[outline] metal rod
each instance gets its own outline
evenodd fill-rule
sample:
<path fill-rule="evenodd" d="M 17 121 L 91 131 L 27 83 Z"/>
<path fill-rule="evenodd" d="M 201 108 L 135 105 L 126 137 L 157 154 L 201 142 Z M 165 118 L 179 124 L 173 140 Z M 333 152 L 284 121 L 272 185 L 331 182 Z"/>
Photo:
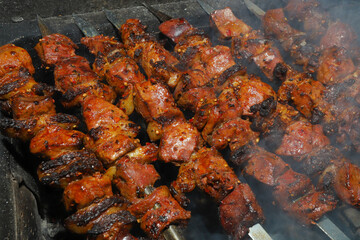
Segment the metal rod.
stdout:
<path fill-rule="evenodd" d="M 83 33 L 85 36 L 90 37 L 94 37 L 100 35 L 100 34 L 95 28 L 95 27 L 90 24 L 82 18 L 74 14 L 73 15 L 73 19 L 76 24 Z"/>
<path fill-rule="evenodd" d="M 142 5 L 150 11 L 160 22 L 164 22 L 172 19 L 173 18 L 164 13 L 156 9 L 144 2 L 142 2 Z"/>
<path fill-rule="evenodd" d="M 54 32 L 45 24 L 43 17 L 42 19 L 38 14 L 37 16 L 37 20 L 40 31 L 43 37 L 48 36 L 46 35 L 50 35 Z"/>

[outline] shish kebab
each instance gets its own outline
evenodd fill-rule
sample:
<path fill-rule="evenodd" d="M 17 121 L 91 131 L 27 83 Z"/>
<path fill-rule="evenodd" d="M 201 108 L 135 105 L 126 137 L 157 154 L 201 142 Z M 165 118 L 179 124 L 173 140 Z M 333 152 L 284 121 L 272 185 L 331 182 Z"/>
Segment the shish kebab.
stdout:
<path fill-rule="evenodd" d="M 31 58 L 25 50 L 10 44 L 0 47 L 0 58 L 7 61 L 1 63 L 2 69 L 7 71 L 1 73 L 1 101 L 8 107 L 1 110 L 6 111 L 15 119 L 1 119 L 0 124 L 2 133 L 10 137 L 17 138 L 30 143 L 30 153 L 42 155 L 46 160 L 41 163 L 38 168 L 38 178 L 44 184 L 65 189 L 63 197 L 65 205 L 78 208 L 78 221 L 83 221 L 82 226 L 77 226 L 78 230 L 88 232 L 101 238 L 102 233 L 115 233 L 117 228 L 125 236 L 128 228 L 136 219 L 126 210 L 128 203 L 122 198 L 112 194 L 110 178 L 104 172 L 102 164 L 91 151 L 82 148 L 85 134 L 73 129 L 78 126 L 79 120 L 71 115 L 56 113 L 54 101 L 51 96 L 51 92 L 47 92 L 47 88 L 35 82 L 31 75 L 33 71 Z M 82 195 L 75 200 L 70 189 L 76 189 L 76 184 L 85 183 Z M 42 144 L 42 140 L 46 140 L 46 144 Z M 100 222 L 95 219 L 104 219 Z M 84 214 L 88 216 L 86 220 Z M 71 220 L 67 222 L 71 225 Z M 118 222 L 114 223 L 115 218 Z"/>
<path fill-rule="evenodd" d="M 230 9 L 228 8 L 222 10 L 218 10 L 212 14 L 214 15 L 218 15 L 220 16 L 216 16 L 217 17 L 221 16 L 226 10 L 227 12 L 227 17 L 224 17 L 224 19 L 218 19 L 219 22 L 227 22 L 227 18 L 231 17 L 228 21 L 234 24 L 233 25 L 229 24 L 228 26 L 222 25 L 223 29 L 221 30 L 225 30 L 234 26 L 241 28 L 249 28 L 247 25 L 240 20 L 236 18 L 233 14 L 229 14 Z M 357 184 L 355 184 L 356 180 L 352 186 L 356 189 L 350 190 L 350 188 L 349 187 L 350 192 L 354 191 L 351 195 L 350 199 L 348 195 L 341 191 L 339 192 L 338 196 L 346 202 L 347 202 L 353 205 L 357 206 L 360 198 L 359 197 L 356 193 Z M 288 152 L 278 149 L 277 152 L 281 155 L 295 156 L 298 154 L 292 154 Z M 357 173 L 355 172 L 359 172 L 359 168 L 356 165 L 350 164 L 349 167 L 352 168 L 353 173 L 348 176 Z M 306 168 L 310 169 L 309 166 L 304 165 L 303 167 L 307 173 L 308 172 Z M 334 170 L 339 172 L 339 168 L 335 168 Z M 299 160 L 294 159 L 294 160 L 298 161 L 302 161 L 304 160 L 298 159 Z M 345 164 L 349 164 L 348 159 Z M 258 44 L 262 42 L 258 40 Z M 252 42 L 257 44 L 257 41 Z M 238 30 L 239 29 L 234 29 L 234 31 Z M 345 184 L 344 187 L 349 185 Z M 302 163 L 306 163 L 308 161 L 306 161 Z M 211 16 L 214 18 L 215 18 L 215 16 Z M 237 23 L 233 23 L 234 21 Z M 251 42 L 249 42 L 249 46 Z M 326 173 L 326 171 L 323 172 Z"/>
<path fill-rule="evenodd" d="M 355 42 L 356 36 L 350 26 L 338 21 L 329 23 L 328 28 L 321 38 L 319 45 L 312 43 L 301 44 L 309 34 L 304 33 L 300 35 L 297 30 L 292 27 L 285 17 L 284 10 L 281 8 L 269 10 L 266 13 L 250 1 L 244 1 L 249 10 L 262 19 L 265 34 L 272 36 L 279 40 L 285 51 L 297 53 L 302 57 L 309 57 L 311 53 L 316 54 L 316 60 L 312 71 L 317 73 L 316 79 L 326 87 L 329 93 L 338 91 L 345 92 L 347 97 L 352 99 L 353 105 L 358 105 L 360 102 L 360 87 L 359 70 L 352 59 L 351 54 L 356 46 Z M 295 0 L 289 2 L 286 8 L 291 13 L 296 10 L 291 11 L 287 8 L 295 5 L 301 9 L 307 7 L 302 7 L 297 5 L 306 5 L 306 2 Z M 308 54 L 303 48 L 317 49 Z M 307 59 L 296 63 L 302 65 L 306 65 Z M 316 1 L 311 1 L 311 5 L 316 4 Z M 310 12 L 312 13 L 310 9 L 306 12 Z"/>
<path fill-rule="evenodd" d="M 30 140 L 30 149 L 32 153 L 39 154 L 52 160 L 41 164 L 38 170 L 39 179 L 42 183 L 64 188 L 64 200 L 67 210 L 72 209 L 76 206 L 78 210 L 75 214 L 66 219 L 65 223 L 68 228 L 79 234 L 88 233 L 96 239 L 106 239 L 128 235 L 123 227 L 132 223 L 135 219 L 129 212 L 124 209 L 128 206 L 128 202 L 112 193 L 109 175 L 115 175 L 111 173 L 102 174 L 103 170 L 102 164 L 91 151 L 79 149 L 87 139 L 79 132 L 71 129 L 77 126 L 79 122 L 64 114 L 54 115 L 54 102 L 48 95 L 42 96 L 42 89 L 40 85 L 34 85 L 32 78 L 20 67 L 18 78 L 16 78 L 17 71 L 13 71 L 1 77 L 2 89 L 2 99 L 9 100 L 3 105 L 10 108 L 2 109 L 12 111 L 15 120 L 1 119 L 1 130 L 9 136 L 19 138 L 23 140 Z M 1 59 L 9 61 L 5 64 L 4 70 L 13 70 L 19 62 L 29 59 L 21 49 L 11 45 L 5 45 L 1 50 Z M 87 123 L 95 124 L 99 121 L 103 123 L 118 119 L 118 124 L 125 126 L 129 123 L 120 109 L 112 108 L 109 112 L 115 112 L 117 116 L 105 115 L 101 119 L 97 118 L 89 119 L 89 115 L 96 115 L 97 109 L 88 104 L 87 109 Z M 153 145 L 148 145 L 137 149 L 124 157 L 134 160 L 143 161 L 153 160 L 157 152 Z M 109 104 L 100 98 L 86 97 L 83 91 L 81 97 L 86 98 L 87 104 L 95 101 L 98 108 L 109 110 Z M 171 199 L 170 194 L 165 188 L 154 191 L 155 196 L 160 194 L 166 201 L 159 201 L 164 205 Z M 141 211 L 138 204 L 134 204 L 132 210 Z M 92 92 L 85 92 L 90 96 Z M 156 199 L 149 200 L 147 204 Z M 171 205 L 176 206 L 175 201 Z M 70 54 L 75 52 L 69 50 Z M 86 69 L 86 64 L 82 66 Z"/>
<path fill-rule="evenodd" d="M 205 7 L 208 11 L 209 9 L 214 10 L 212 9 L 211 8 L 211 7 L 206 4 L 206 5 Z M 203 5 L 205 5 L 205 4 L 201 3 Z M 213 12 L 214 11 L 210 12 L 213 13 Z M 220 11 L 221 11 L 221 10 L 220 9 Z M 350 202 L 349 201 L 349 203 L 350 203 Z"/>
<path fill-rule="evenodd" d="M 186 29 L 186 25 L 187 24 L 183 25 Z M 181 30 L 177 32 L 178 33 L 180 33 Z M 163 17 L 165 15 L 160 16 Z M 165 33 L 166 36 L 166 32 L 162 32 Z"/>
<path fill-rule="evenodd" d="M 130 140 L 138 133 L 138 127 L 131 122 L 127 120 L 127 116 L 118 108 L 100 98 L 96 98 L 90 97 L 92 88 L 90 87 L 84 91 L 80 91 L 80 97 L 79 102 L 82 107 L 82 112 L 90 134 L 87 144 L 103 162 L 105 166 L 109 167 L 109 171 L 114 184 L 118 188 L 122 195 L 128 199 L 131 203 L 130 210 L 139 220 L 142 229 L 152 238 L 158 238 L 163 229 L 164 231 L 163 236 L 167 239 L 185 239 L 176 230 L 174 226 L 169 229 L 165 229 L 173 223 L 186 221 L 190 216 L 190 213 L 181 208 L 179 204 L 172 198 L 167 187 L 163 186 L 157 188 L 151 187 L 159 177 L 158 173 L 150 163 L 157 159 L 158 150 L 156 146 L 152 144 L 144 146 L 140 146 L 137 139 Z M 65 44 L 70 40 L 65 37 L 54 34 L 50 35 L 47 34 L 40 42 L 36 48 L 45 64 L 50 65 L 55 65 L 55 83 L 64 94 L 73 88 L 81 87 L 83 84 L 88 85 L 89 75 L 94 77 L 88 63 L 82 58 L 79 65 L 78 59 L 80 57 L 73 54 L 62 56 L 60 55 L 67 49 Z M 74 43 L 71 50 L 74 50 Z"/>
<path fill-rule="evenodd" d="M 358 148 L 359 145 L 357 135 L 360 113 L 356 107 L 342 94 L 337 94 L 337 89 L 326 89 L 322 83 L 315 80 L 305 73 L 301 73 L 296 71 L 283 61 L 279 51 L 270 40 L 264 38 L 260 32 L 254 30 L 239 19 L 235 17 L 229 8 L 218 10 L 211 15 L 214 22 L 223 36 L 228 38 L 233 37 L 232 42 L 232 49 L 236 57 L 239 58 L 252 60 L 264 73 L 270 79 L 275 77 L 280 79 L 282 83 L 278 92 L 279 100 L 283 102 L 292 102 L 302 114 L 314 123 L 321 123 L 324 129 L 327 134 L 336 136 L 335 140 L 346 150 L 351 150 L 352 147 Z"/>
<path fill-rule="evenodd" d="M 241 203 L 243 197 L 240 195 L 242 191 L 247 192 L 246 195 L 247 201 L 254 201 L 251 191 L 246 184 L 240 184 L 232 193 L 228 194 L 229 190 L 231 191 L 233 183 L 231 182 L 238 182 L 236 177 L 223 159 L 219 155 L 215 150 L 205 149 L 207 148 L 202 148 L 195 151 L 192 156 L 187 165 L 191 166 L 192 164 L 199 165 L 193 170 L 203 172 L 204 176 L 209 176 L 202 180 L 198 179 L 203 183 L 198 183 L 200 188 L 209 193 L 213 197 L 219 201 L 223 199 L 220 205 L 220 212 L 223 215 L 227 213 L 222 213 L 227 207 L 227 202 L 232 202 L 233 206 L 240 206 L 240 201 Z M 179 165 L 183 161 L 187 161 L 187 152 L 191 154 L 193 151 L 191 146 L 184 152 L 185 149 L 181 150 L 187 139 L 191 139 L 191 132 L 185 129 L 186 125 L 182 124 L 181 116 L 174 119 L 170 125 L 164 127 L 165 131 L 163 135 L 166 138 L 161 138 L 160 149 L 161 153 L 164 147 L 163 143 L 169 141 L 175 144 L 175 146 L 179 147 L 179 150 L 169 150 L 174 153 L 169 155 L 167 154 L 161 154 L 161 158 L 169 159 L 166 161 L 171 161 L 170 159 L 175 157 Z M 143 98 L 142 101 L 149 106 L 152 106 L 151 101 L 145 99 L 149 97 L 144 98 L 147 95 L 152 96 L 153 101 L 160 96 L 164 99 L 160 100 L 166 102 L 167 109 L 161 110 L 162 106 L 158 109 L 153 109 L 145 110 L 140 106 L 135 106 L 139 112 L 149 111 L 151 115 L 155 117 L 154 120 L 159 119 L 154 113 L 160 110 L 164 112 L 159 115 L 163 120 L 160 120 L 163 122 L 167 118 L 171 117 L 171 112 L 175 112 L 180 111 L 173 107 L 173 101 L 171 97 L 170 93 L 165 94 L 161 93 L 169 91 L 161 86 L 161 84 L 156 84 L 152 86 L 147 84 L 146 83 L 145 88 L 141 85 L 135 84 L 135 88 L 137 93 L 135 98 Z M 91 52 L 96 53 L 91 45 L 91 42 L 101 41 L 105 42 L 107 39 L 108 44 L 104 46 L 110 46 L 110 43 L 115 43 L 116 41 L 112 39 L 100 36 L 96 33 L 93 38 L 87 37 L 82 39 L 82 43 L 88 46 Z M 240 231 L 236 225 L 241 224 L 241 218 L 233 216 L 233 220 L 229 219 L 228 221 L 232 222 L 233 221 L 235 225 L 231 229 L 227 228 L 226 230 L 239 237 L 243 236 L 246 231 L 246 225 L 244 226 L 245 228 Z M 259 239 L 259 236 L 261 236 L 263 240 L 265 236 L 267 239 L 271 239 L 267 233 L 261 230 L 261 226 L 255 226 L 249 229 L 254 239 Z M 89 26 L 79 18 L 75 18 L 79 26 L 83 31 L 84 33 L 95 32 L 89 28 Z M 95 60 L 94 67 L 99 63 L 97 62 L 102 62 L 106 59 L 109 59 L 109 56 L 113 55 L 110 50 L 110 54 L 105 52 L 99 52 L 104 58 L 99 57 Z M 218 179 L 220 182 L 215 184 L 218 185 L 218 190 L 216 190 L 217 187 L 214 188 L 206 185 L 212 182 L 211 178 Z M 184 138 L 184 143 L 180 145 L 173 141 L 180 141 L 176 138 Z M 175 133 L 180 130 L 184 133 L 178 137 Z M 207 170 L 202 169 L 202 164 L 207 165 Z M 253 213 L 246 217 L 249 221 L 253 214 Z M 246 215 L 248 214 L 244 212 L 240 212 L 240 216 L 244 214 Z M 254 209 L 259 208 L 251 203 Z M 213 173 L 205 173 L 212 169 Z M 114 49 L 113 52 L 119 51 L 121 49 Z M 149 117 L 144 116 L 148 122 L 149 121 Z M 209 177 L 209 183 L 204 180 Z M 112 58 L 111 63 L 117 62 Z M 162 135 L 160 133 L 162 131 L 160 128 L 158 135 Z M 111 71 L 117 72 L 113 67 Z M 128 81 L 129 79 L 124 78 L 123 81 Z M 118 56 L 120 62 L 122 57 Z M 150 92 L 146 89 L 152 89 Z M 190 136 L 186 136 L 189 132 Z M 240 211 L 248 211 L 244 209 Z M 235 231 L 239 231 L 239 233 L 233 232 Z M 188 125 L 187 124 L 188 128 L 192 125 Z M 133 75 L 130 72 L 129 75 Z M 182 127 L 179 130 L 178 127 Z M 195 161 L 193 164 L 191 161 Z M 158 94 L 156 93 L 161 90 Z M 172 141 L 171 139 L 175 137 Z M 102 49 L 101 47 L 98 49 Z M 113 65 L 115 68 L 117 67 Z M 155 94 L 159 96 L 153 95 Z M 170 131 L 166 129 L 170 129 Z M 227 181 L 231 181 L 227 183 Z M 215 192 L 219 191 L 219 193 Z"/>

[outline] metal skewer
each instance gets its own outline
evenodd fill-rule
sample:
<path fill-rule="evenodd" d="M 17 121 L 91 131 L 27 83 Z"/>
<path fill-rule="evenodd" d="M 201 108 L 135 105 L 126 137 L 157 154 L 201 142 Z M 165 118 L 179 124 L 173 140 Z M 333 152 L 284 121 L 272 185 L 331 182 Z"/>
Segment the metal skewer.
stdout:
<path fill-rule="evenodd" d="M 73 15 L 73 19 L 76 24 L 86 37 L 92 37 L 99 36 L 100 34 L 90 23 L 86 21 L 82 18 L 74 14 Z M 167 229 L 163 231 L 162 236 L 167 240 L 186 240 L 178 226 L 172 225 L 170 225 Z M 149 195 L 154 191 L 154 187 L 150 186 L 149 186 L 144 189 L 144 194 Z M 157 203 L 154 207 L 155 209 L 161 207 Z"/>
<path fill-rule="evenodd" d="M 260 223 L 258 223 L 253 226 L 249 228 L 249 234 L 248 234 L 251 238 L 253 240 L 273 240 Z M 167 21 L 173 19 L 173 18 L 164 13 L 161 12 L 146 4 L 147 3 L 142 3 L 149 11 L 157 17 L 160 22 Z M 121 25 L 118 20 L 116 16 L 111 12 L 109 11 L 105 11 L 107 18 L 116 28 L 120 29 Z"/>
<path fill-rule="evenodd" d="M 53 32 L 45 23 L 43 19 L 44 18 L 41 18 L 38 14 L 37 16 L 37 20 L 40 31 L 43 37 L 44 37 L 53 33 Z"/>
<path fill-rule="evenodd" d="M 315 225 L 331 239 L 334 240 L 350 240 L 328 217 L 324 215 L 321 219 L 316 222 Z M 250 0 L 244 0 L 244 2 L 246 6 L 254 15 L 260 19 L 262 19 L 265 14 L 265 11 L 264 11 Z M 201 0 L 196 0 L 199 4 L 209 15 L 216 10 L 208 4 Z"/>

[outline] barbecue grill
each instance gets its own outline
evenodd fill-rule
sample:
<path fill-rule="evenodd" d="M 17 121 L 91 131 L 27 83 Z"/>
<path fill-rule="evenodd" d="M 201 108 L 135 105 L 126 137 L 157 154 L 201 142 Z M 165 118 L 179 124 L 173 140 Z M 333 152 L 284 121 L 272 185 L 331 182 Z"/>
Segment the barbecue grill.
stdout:
<path fill-rule="evenodd" d="M 61 192 L 40 185 L 37 179 L 36 170 L 40 160 L 30 154 L 27 145 L 15 140 L 1 136 L 0 183 L 2 194 L 0 198 L 1 219 L 0 236 L 4 239 L 83 239 L 82 237 L 73 235 L 64 229 L 61 222 L 66 216 L 61 199 Z M 72 14 L 76 14 L 95 26 L 102 35 L 118 36 L 117 31 L 106 18 L 103 9 L 109 10 L 124 21 L 129 18 L 139 18 L 148 27 L 148 31 L 156 34 L 161 41 L 165 43 L 168 48 L 172 47 L 164 36 L 160 35 L 158 30 L 159 22 L 140 2 L 126 1 L 108 1 L 92 0 L 82 2 L 60 1 L 30 1 L 23 4 L 7 1 L 3 2 L 3 12 L 0 16 L 0 44 L 13 43 L 28 50 L 33 59 L 36 70 L 35 79 L 39 81 L 48 81 L 53 79 L 52 73 L 41 67 L 41 63 L 33 48 L 41 37 L 36 18 L 37 14 L 41 15 L 48 26 L 55 32 L 61 33 L 71 38 L 78 45 L 83 34 L 72 19 Z M 250 185 L 263 209 L 266 217 L 264 227 L 274 240 L 281 239 L 328 239 L 325 233 L 316 227 L 302 226 L 273 203 L 270 191 L 252 179 L 245 179 Z M 188 194 L 191 201 L 189 209 L 192 213 L 192 217 L 184 233 L 187 239 L 229 239 L 218 221 L 218 212 L 216 204 L 207 196 L 199 191 Z M 211 36 L 214 43 L 226 45 L 232 44 L 224 40 L 220 40 L 216 31 L 209 26 L 209 17 L 196 1 L 154 1 L 150 0 L 146 2 L 155 8 L 176 18 L 181 17 L 186 19 L 194 26 L 202 29 Z M 350 239 L 360 239 L 360 211 L 342 202 L 335 210 L 327 215 Z M 325 1 L 321 3 L 330 13 L 333 19 L 339 18 L 353 26 L 356 32 L 360 37 L 360 28 L 356 26 L 360 19 L 356 12 L 360 7 L 360 3 L 351 0 L 335 1 Z M 261 29 L 261 22 L 249 12 L 242 1 L 222 1 L 206 0 L 209 4 L 216 8 L 230 7 L 237 16 L 256 29 Z M 166 164 L 157 163 L 157 167 L 164 183 L 168 183 L 175 179 L 177 169 Z M 254 2 L 265 10 L 285 5 L 281 0 L 275 1 L 258 0 Z M 77 53 L 92 61 L 94 57 L 81 45 Z M 249 71 L 258 75 L 265 79 L 262 73 L 253 66 L 248 66 Z M 132 120 L 145 129 L 143 120 L 138 116 L 134 116 Z M 348 157 L 359 165 L 359 155 L 353 154 Z M 146 133 L 142 132 L 139 137 L 147 141 Z M 236 171 L 240 177 L 240 168 L 233 166 Z"/>

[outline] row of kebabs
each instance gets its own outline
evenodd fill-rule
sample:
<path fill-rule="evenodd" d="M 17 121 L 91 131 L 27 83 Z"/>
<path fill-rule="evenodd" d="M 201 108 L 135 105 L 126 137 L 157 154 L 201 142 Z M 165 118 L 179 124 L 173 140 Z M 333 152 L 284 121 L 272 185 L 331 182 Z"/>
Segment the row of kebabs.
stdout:
<path fill-rule="evenodd" d="M 169 22 L 173 29 L 179 30 L 179 25 L 189 27 L 183 33 L 177 47 L 182 47 L 183 51 L 177 51 L 180 55 L 188 57 L 188 64 L 179 69 L 178 61 L 146 33 L 143 25 L 138 20 L 129 20 L 122 28 L 124 46 L 111 39 L 103 37 L 84 40 L 94 53 L 101 53 L 94 66 L 100 76 L 105 76 L 109 83 L 120 93 L 126 93 L 121 104 L 129 114 L 134 106 L 148 122 L 148 131 L 152 140 L 160 139 L 160 159 L 180 165 L 179 179 L 172 184 L 171 189 L 181 203 L 186 202 L 183 192 L 192 190 L 196 185 L 208 192 L 219 202 L 224 199 L 220 205 L 220 213 L 224 227 L 239 237 L 246 233 L 246 228 L 262 218 L 261 208 L 247 209 L 237 208 L 232 205 L 235 200 L 242 207 L 241 201 L 252 199 L 253 205 L 257 205 L 248 186 L 240 183 L 218 153 L 213 149 L 200 148 L 203 144 L 198 131 L 186 121 L 174 102 L 169 91 L 164 84 L 175 90 L 175 97 L 180 105 L 195 111 L 194 126 L 201 130 L 206 142 L 215 147 L 222 149 L 229 144 L 235 159 L 245 165 L 246 172 L 265 184 L 274 187 L 274 192 L 283 208 L 306 221 L 315 220 L 325 212 L 335 207 L 335 199 L 323 191 L 317 192 L 307 176 L 295 172 L 277 156 L 255 146 L 259 135 L 250 129 L 250 122 L 241 118 L 245 115 L 270 121 L 269 115 L 277 110 L 283 127 L 293 129 L 288 136 L 288 143 L 299 141 L 294 135 L 299 132 L 309 133 L 302 140 L 305 146 L 288 148 L 299 155 L 310 172 L 317 174 L 322 170 L 321 166 L 305 164 L 306 161 L 322 161 L 322 169 L 330 162 L 336 170 L 336 178 L 346 177 L 346 170 L 357 171 L 356 167 L 342 160 L 341 154 L 329 145 L 319 126 L 313 126 L 299 115 L 297 111 L 286 105 L 276 104 L 276 95 L 270 87 L 253 76 L 247 76 L 244 70 L 235 65 L 228 48 L 222 46 L 210 47 L 210 40 L 182 20 L 182 25 Z M 107 91 L 87 79 L 90 74 L 84 61 L 79 59 L 71 61 L 68 55 L 68 60 L 62 59 L 61 62 L 70 61 L 57 69 L 55 76 L 58 89 L 63 91 L 63 103 L 75 106 L 77 101 L 84 105 L 84 95 L 111 96 L 111 89 Z M 54 42 L 43 40 L 38 48 L 43 58 L 58 56 L 57 53 L 75 53 L 71 48 L 64 50 L 62 46 L 74 46 L 59 36 Z M 106 166 L 110 166 L 119 156 L 108 155 L 109 151 L 92 144 L 90 148 L 103 160 Z M 146 81 L 129 55 L 135 58 L 141 65 L 148 76 L 154 76 L 152 80 Z M 99 139 L 104 130 L 89 131 L 91 138 Z M 347 179 L 336 180 L 338 188 L 345 187 Z M 234 188 L 239 190 L 231 192 L 232 197 L 225 198 Z M 46 46 L 53 48 L 49 52 Z M 107 144 L 106 149 L 114 145 Z M 135 92 L 135 99 L 131 98 Z M 319 148 L 328 145 L 323 149 Z"/>

